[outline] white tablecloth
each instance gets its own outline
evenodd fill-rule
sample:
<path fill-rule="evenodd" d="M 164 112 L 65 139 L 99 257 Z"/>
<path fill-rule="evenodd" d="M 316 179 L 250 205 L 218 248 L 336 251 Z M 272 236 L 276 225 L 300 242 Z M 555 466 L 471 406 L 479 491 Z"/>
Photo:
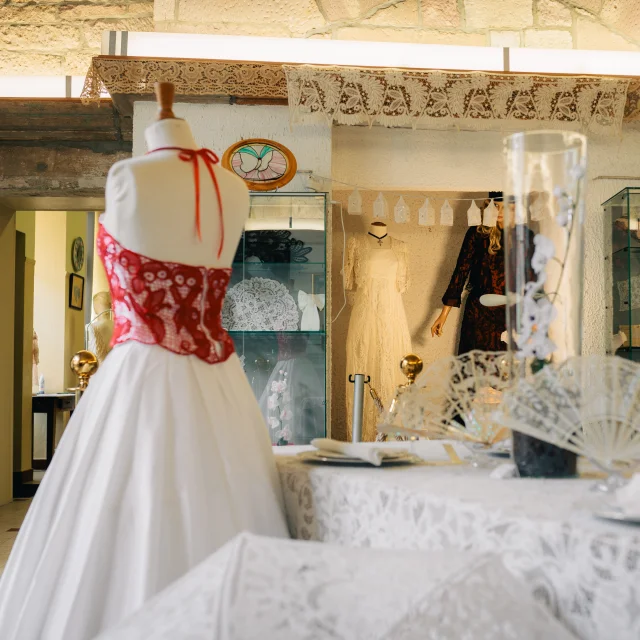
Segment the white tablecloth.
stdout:
<path fill-rule="evenodd" d="M 473 554 L 361 549 L 241 534 L 201 564 L 144 605 L 133 617 L 100 636 L 100 640 L 338 640 L 573 640 L 572 635 L 531 598 L 524 585 L 510 574 L 496 555 L 477 556 Z"/>
<path fill-rule="evenodd" d="M 287 447 L 277 453 L 290 527 L 293 537 L 350 546 L 431 550 L 453 549 L 501 554 L 508 568 L 527 583 L 537 598 L 546 603 L 553 613 L 580 637 L 589 640 L 637 640 L 640 636 L 640 529 L 598 520 L 591 513 L 593 495 L 589 490 L 593 480 L 493 480 L 486 469 L 474 469 L 467 465 L 363 468 L 312 465 L 295 459 L 297 448 Z M 429 458 L 441 447 L 436 443 L 425 443 L 424 457 Z"/>

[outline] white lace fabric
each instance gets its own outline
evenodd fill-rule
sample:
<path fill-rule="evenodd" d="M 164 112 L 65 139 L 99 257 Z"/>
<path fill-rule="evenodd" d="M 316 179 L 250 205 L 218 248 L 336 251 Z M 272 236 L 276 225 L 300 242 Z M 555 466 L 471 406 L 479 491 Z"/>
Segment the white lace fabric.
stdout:
<path fill-rule="evenodd" d="M 601 78 L 582 76 L 513 75 L 481 72 L 458 72 L 435 70 L 379 69 L 285 65 L 290 108 L 293 122 L 306 123 L 321 121 L 332 124 L 355 125 L 409 126 L 441 129 L 462 128 L 474 130 L 491 129 L 497 126 L 519 130 L 526 128 L 575 128 L 599 134 L 619 135 L 627 103 L 627 92 L 630 82 L 628 78 Z"/>
<path fill-rule="evenodd" d="M 107 321 L 90 323 L 86 328 L 87 334 L 87 346 L 88 350 L 95 354 L 99 363 L 102 363 L 111 350 L 111 339 L 113 332 L 113 322 L 109 320 Z"/>
<path fill-rule="evenodd" d="M 296 331 L 299 326 L 299 315 L 297 306 L 294 299 L 285 285 L 273 279 L 255 277 L 244 280 L 230 288 L 227 293 L 222 311 L 222 324 L 228 331 Z"/>
<path fill-rule="evenodd" d="M 464 466 L 421 466 L 408 469 L 341 469 L 311 466 L 283 456 L 278 460 L 290 529 L 294 537 L 348 546 L 500 554 L 506 566 L 566 627 L 582 640 L 636 640 L 640 635 L 640 536 L 636 530 L 599 521 L 579 506 L 589 492 L 589 481 L 491 480 L 487 473 Z M 427 637 L 475 637 L 436 635 Z"/>
<path fill-rule="evenodd" d="M 548 76 L 523 74 L 393 69 L 359 69 L 340 67 L 289 66 L 273 63 L 229 62 L 186 59 L 164 60 L 100 56 L 93 58 L 82 93 L 83 102 L 95 102 L 110 94 L 150 95 L 158 79 L 174 83 L 177 96 L 211 95 L 280 100 L 288 100 L 292 122 L 322 121 L 328 124 L 406 126 L 439 129 L 495 130 L 535 128 L 579 128 L 593 133 L 620 136 L 622 122 L 640 121 L 640 83 L 635 79 L 580 76 Z"/>
<path fill-rule="evenodd" d="M 409 274 L 406 245 L 402 242 L 393 238 L 386 238 L 382 247 L 372 237 L 358 234 L 349 239 L 345 267 L 345 285 L 347 289 L 356 289 L 350 319 L 346 345 L 347 355 L 346 359 L 347 375 L 363 374 L 369 377 L 384 406 L 389 404 L 395 393 L 397 386 L 405 381 L 400 370 L 400 360 L 411 352 L 411 340 L 407 319 L 401 294 L 407 291 L 409 284 Z M 376 437 L 376 426 L 379 414 L 375 404 L 367 397 L 364 405 L 363 428 L 363 440 L 373 441 Z M 346 395 L 349 439 L 351 438 L 351 421 L 353 398 L 353 386 L 347 381 Z"/>
<path fill-rule="evenodd" d="M 325 640 L 331 638 L 347 640 L 420 640 L 424 638 L 490 640 L 535 640 L 539 639 L 570 640 L 571 635 L 540 606 L 493 554 L 480 557 L 466 553 L 451 554 L 346 548 L 307 542 L 278 540 L 242 534 L 145 606 L 127 622 L 101 636 L 99 640 L 130 640 L 144 638 L 159 640 L 300 640 Z"/>

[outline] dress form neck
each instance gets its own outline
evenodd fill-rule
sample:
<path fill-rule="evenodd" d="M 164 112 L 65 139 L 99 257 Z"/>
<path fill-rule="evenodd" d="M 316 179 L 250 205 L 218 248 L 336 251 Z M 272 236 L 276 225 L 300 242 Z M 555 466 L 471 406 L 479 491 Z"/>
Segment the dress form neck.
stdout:
<path fill-rule="evenodd" d="M 179 147 L 185 149 L 197 149 L 198 147 L 188 124 L 185 120 L 177 118 L 168 118 L 157 122 L 148 127 L 145 132 L 145 137 L 147 144 L 148 152 L 167 147 Z"/>

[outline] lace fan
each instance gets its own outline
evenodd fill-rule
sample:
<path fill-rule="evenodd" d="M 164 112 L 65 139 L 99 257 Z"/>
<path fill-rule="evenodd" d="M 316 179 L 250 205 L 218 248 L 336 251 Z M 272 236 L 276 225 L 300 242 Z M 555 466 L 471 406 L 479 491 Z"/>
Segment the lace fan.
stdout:
<path fill-rule="evenodd" d="M 476 350 L 462 355 L 444 358 L 429 366 L 414 385 L 410 387 L 399 397 L 395 420 L 386 420 L 377 428 L 384 432 L 397 432 L 429 439 L 451 438 L 488 445 L 496 443 L 509 437 L 509 430 L 496 424 L 492 416 L 510 379 L 510 369 L 507 354 L 503 352 L 485 352 Z"/>
<path fill-rule="evenodd" d="M 587 356 L 571 358 L 558 366 L 548 365 L 529 379 L 522 379 L 504 394 L 502 403 L 494 415 L 495 420 L 503 426 L 534 437 L 586 457 L 610 473 L 615 473 L 615 463 L 640 464 L 640 365 L 615 356 Z"/>

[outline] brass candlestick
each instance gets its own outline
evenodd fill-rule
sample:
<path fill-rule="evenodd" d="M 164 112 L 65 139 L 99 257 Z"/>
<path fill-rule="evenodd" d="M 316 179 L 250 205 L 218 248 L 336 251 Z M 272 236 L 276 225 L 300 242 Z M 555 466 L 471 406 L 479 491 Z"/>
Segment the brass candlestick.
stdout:
<path fill-rule="evenodd" d="M 423 368 L 423 362 L 421 358 L 414 354 L 409 354 L 402 359 L 400 363 L 400 368 L 402 372 L 407 378 L 407 382 L 398 386 L 388 412 L 380 426 L 384 426 L 388 430 L 390 426 L 394 425 L 396 421 L 398 409 L 398 405 L 401 395 L 414 385 L 417 377 L 421 372 Z"/>
<path fill-rule="evenodd" d="M 408 379 L 408 385 L 414 384 L 416 377 L 423 371 L 423 362 L 421 358 L 414 354 L 409 354 L 403 358 L 400 364 L 400 367 L 403 373 Z"/>
<path fill-rule="evenodd" d="M 85 350 L 81 350 L 75 354 L 71 360 L 70 365 L 71 370 L 75 373 L 78 378 L 78 387 L 69 390 L 76 392 L 76 401 L 77 403 L 88 386 L 91 376 L 97 371 L 99 364 L 95 355 L 89 351 Z"/>

